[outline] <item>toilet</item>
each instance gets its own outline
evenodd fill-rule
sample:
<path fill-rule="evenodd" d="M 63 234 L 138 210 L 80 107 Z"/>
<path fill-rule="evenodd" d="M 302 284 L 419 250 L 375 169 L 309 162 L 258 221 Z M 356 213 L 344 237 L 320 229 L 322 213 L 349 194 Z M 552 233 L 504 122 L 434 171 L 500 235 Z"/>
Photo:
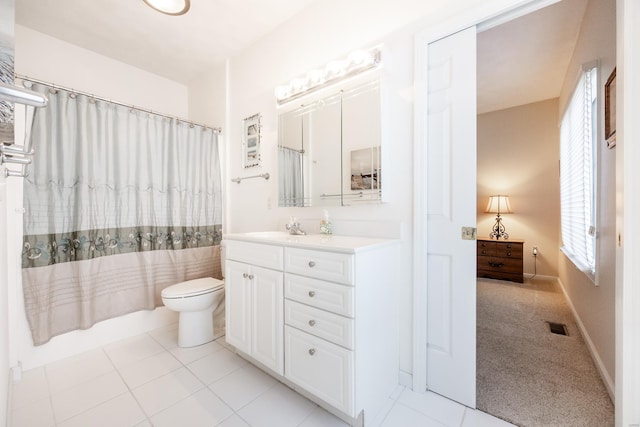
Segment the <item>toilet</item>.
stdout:
<path fill-rule="evenodd" d="M 178 347 L 192 347 L 207 343 L 215 339 L 214 328 L 213 311 L 221 302 L 224 298 L 224 281 L 209 277 L 182 282 L 165 288 L 161 292 L 162 301 L 167 308 L 179 313 Z M 224 250 L 221 245 L 221 270 L 224 278 Z"/>

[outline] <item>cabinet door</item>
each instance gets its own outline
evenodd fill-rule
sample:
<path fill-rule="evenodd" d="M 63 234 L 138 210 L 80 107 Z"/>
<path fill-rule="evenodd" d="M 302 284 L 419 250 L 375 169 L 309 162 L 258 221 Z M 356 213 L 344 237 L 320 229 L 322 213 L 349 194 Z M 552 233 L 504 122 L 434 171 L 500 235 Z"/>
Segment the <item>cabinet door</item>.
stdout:
<path fill-rule="evenodd" d="M 252 266 L 252 302 L 253 314 L 252 327 L 251 356 L 269 368 L 281 375 L 284 373 L 283 364 L 283 272 Z"/>
<path fill-rule="evenodd" d="M 227 260 L 225 265 L 226 269 L 225 278 L 225 301 L 226 341 L 238 349 L 248 354 L 251 354 L 251 306 L 252 302 L 251 297 L 251 281 L 244 276 L 250 273 L 250 266 L 246 264 L 233 261 Z"/>

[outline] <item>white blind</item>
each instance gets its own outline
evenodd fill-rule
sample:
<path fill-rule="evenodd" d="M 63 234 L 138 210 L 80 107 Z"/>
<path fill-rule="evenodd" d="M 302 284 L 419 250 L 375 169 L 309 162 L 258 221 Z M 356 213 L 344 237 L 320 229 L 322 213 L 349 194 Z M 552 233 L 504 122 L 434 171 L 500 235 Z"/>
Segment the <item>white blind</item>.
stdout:
<path fill-rule="evenodd" d="M 594 145 L 596 122 L 593 117 L 596 112 L 597 82 L 596 68 L 591 68 L 583 73 L 562 119 L 561 126 L 561 150 L 560 154 L 561 192 L 561 221 L 563 250 L 580 269 L 592 275 L 595 273 L 595 154 Z"/>

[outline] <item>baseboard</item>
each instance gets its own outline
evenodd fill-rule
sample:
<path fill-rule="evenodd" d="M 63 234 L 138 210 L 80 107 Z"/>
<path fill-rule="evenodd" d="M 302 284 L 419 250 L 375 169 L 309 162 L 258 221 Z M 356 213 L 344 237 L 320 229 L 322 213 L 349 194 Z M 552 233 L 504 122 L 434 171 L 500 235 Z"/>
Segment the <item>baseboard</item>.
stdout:
<path fill-rule="evenodd" d="M 413 375 L 404 371 L 400 370 L 399 373 L 399 384 L 406 387 L 410 389 L 413 389 Z"/>
<path fill-rule="evenodd" d="M 603 381 L 611 399 L 615 403 L 615 387 L 614 382 L 607 372 L 598 352 L 573 304 L 560 278 L 556 278 L 558 284 L 559 284 L 562 291 L 571 310 L 577 325 L 590 353 L 593 360 Z"/>
<path fill-rule="evenodd" d="M 559 278 L 555 276 L 539 275 L 541 274 L 527 273 L 526 272 L 522 275 L 525 279 L 536 280 L 549 280 L 553 281 L 558 279 Z"/>

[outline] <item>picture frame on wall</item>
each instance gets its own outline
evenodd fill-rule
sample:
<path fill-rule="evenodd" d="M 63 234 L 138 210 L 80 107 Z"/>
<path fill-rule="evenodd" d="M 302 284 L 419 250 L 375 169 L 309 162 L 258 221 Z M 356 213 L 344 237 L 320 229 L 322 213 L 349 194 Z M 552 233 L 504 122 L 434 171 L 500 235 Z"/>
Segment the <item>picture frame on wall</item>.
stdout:
<path fill-rule="evenodd" d="M 243 119 L 243 164 L 244 168 L 248 168 L 258 166 L 261 164 L 260 153 L 260 142 L 261 137 L 260 128 L 261 128 L 260 121 L 261 115 L 259 113 Z"/>
<path fill-rule="evenodd" d="M 607 80 L 605 84 L 605 138 L 608 148 L 613 148 L 616 144 L 616 71 L 615 67 Z"/>

